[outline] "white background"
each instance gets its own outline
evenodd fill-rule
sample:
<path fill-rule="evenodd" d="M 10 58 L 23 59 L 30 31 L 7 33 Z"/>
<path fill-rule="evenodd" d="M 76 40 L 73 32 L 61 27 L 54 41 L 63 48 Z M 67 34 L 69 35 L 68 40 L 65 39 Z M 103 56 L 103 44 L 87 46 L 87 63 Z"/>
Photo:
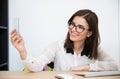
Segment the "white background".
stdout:
<path fill-rule="evenodd" d="M 119 60 L 120 53 L 119 55 L 120 49 L 120 44 L 118 34 L 120 33 L 119 22 L 118 11 L 119 13 L 118 8 L 119 10 L 120 6 L 118 6 L 119 0 L 9 0 L 9 32 L 11 32 L 11 31 L 15 26 L 16 19 L 19 19 L 19 28 L 20 32 L 24 39 L 27 51 L 33 55 L 35 57 L 36 57 L 42 54 L 44 49 L 50 44 L 55 41 L 60 40 L 64 40 L 66 36 L 67 30 L 67 22 L 74 12 L 75 12 L 80 9 L 90 9 L 95 12 L 98 16 L 99 20 L 99 28 L 101 39 L 101 45 L 107 53 L 109 53 L 118 63 L 120 59 Z M 21 60 L 19 54 L 15 48 L 12 45 L 9 38 L 9 70 L 16 71 L 22 71 L 22 70 L 24 67 L 21 62 Z"/>

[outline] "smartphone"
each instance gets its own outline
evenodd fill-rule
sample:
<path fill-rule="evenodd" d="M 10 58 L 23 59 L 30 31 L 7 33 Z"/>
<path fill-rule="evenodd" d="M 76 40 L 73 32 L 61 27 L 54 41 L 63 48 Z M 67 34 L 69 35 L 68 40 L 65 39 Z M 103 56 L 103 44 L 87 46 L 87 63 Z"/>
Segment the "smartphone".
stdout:
<path fill-rule="evenodd" d="M 21 32 L 19 31 L 20 25 L 20 23 L 19 18 L 15 18 L 14 21 L 14 30 L 15 28 L 17 32 Z"/>

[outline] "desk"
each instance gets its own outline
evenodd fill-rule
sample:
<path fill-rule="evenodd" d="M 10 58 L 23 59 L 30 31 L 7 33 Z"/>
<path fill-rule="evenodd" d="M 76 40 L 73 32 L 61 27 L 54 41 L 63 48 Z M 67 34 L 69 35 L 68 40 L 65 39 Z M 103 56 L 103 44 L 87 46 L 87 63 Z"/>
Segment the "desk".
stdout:
<path fill-rule="evenodd" d="M 43 71 L 34 73 L 32 72 L 17 71 L 0 71 L 0 79 L 56 79 L 54 76 L 58 74 L 71 74 L 73 77 L 73 79 L 120 79 L 120 75 L 118 76 L 112 76 L 100 77 L 96 77 L 86 78 L 82 76 L 73 75 L 79 72 L 65 72 L 61 71 L 63 72 L 53 71 Z"/>

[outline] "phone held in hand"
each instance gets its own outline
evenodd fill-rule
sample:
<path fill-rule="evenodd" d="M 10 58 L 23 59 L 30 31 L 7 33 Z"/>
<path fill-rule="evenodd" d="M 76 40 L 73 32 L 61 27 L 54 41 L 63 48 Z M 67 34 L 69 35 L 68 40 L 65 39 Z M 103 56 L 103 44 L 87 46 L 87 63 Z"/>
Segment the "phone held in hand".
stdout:
<path fill-rule="evenodd" d="M 20 25 L 20 23 L 19 18 L 15 18 L 14 21 L 14 30 L 15 28 L 17 32 L 21 32 L 19 31 Z"/>

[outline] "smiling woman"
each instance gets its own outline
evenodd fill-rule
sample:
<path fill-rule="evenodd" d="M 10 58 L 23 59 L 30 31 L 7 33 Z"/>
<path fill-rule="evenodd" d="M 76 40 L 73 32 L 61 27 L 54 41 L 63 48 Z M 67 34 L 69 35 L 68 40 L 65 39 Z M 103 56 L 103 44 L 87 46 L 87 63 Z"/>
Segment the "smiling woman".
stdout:
<path fill-rule="evenodd" d="M 43 70 L 45 66 L 53 60 L 54 60 L 54 71 L 113 71 L 118 70 L 118 67 L 114 59 L 101 49 L 99 45 L 100 41 L 99 31 L 98 26 L 98 18 L 95 12 L 92 11 L 88 9 L 83 9 L 75 12 L 68 21 L 68 26 L 70 27 L 73 26 L 69 24 L 69 23 L 74 22 L 74 26 L 76 27 L 71 28 L 68 29 L 68 33 L 66 38 L 65 41 L 61 42 L 58 41 L 54 43 L 47 48 L 46 49 L 43 54 L 36 58 L 31 56 L 30 53 L 28 53 L 24 44 L 24 40 L 20 34 L 14 29 L 11 33 L 11 41 L 13 45 L 18 51 L 25 67 L 34 72 L 41 71 Z M 75 28 L 81 25 L 85 29 L 82 31 L 81 32 L 76 29 L 82 29 L 80 28 Z M 90 29 L 88 30 L 84 30 L 87 29 Z M 70 50 L 72 51 L 67 51 Z"/>
<path fill-rule="evenodd" d="M 19 1 L 14 0 L 10 0 L 9 3 L 9 24 L 10 28 L 9 32 L 11 32 L 13 29 L 15 17 L 19 19 L 19 31 L 23 38 L 25 43 L 26 51 L 29 52 L 29 57 L 27 54 L 27 59 L 32 58 L 36 61 L 38 57 L 44 54 L 48 56 L 47 58 L 49 58 L 49 54 L 51 55 L 51 53 L 48 54 L 47 54 L 45 49 L 47 48 L 48 53 L 49 52 L 54 52 L 51 50 L 55 49 L 55 52 L 59 52 L 56 50 L 63 49 L 64 49 L 62 52 L 67 52 L 69 53 L 67 57 L 66 54 L 64 58 L 64 56 L 59 57 L 61 55 L 55 55 L 59 58 L 62 59 L 66 58 L 66 62 L 70 64 L 69 66 L 73 66 L 73 64 L 75 68 L 78 64 L 87 64 L 89 62 L 87 58 L 90 58 L 90 60 L 93 58 L 97 59 L 97 53 L 95 57 L 94 56 L 95 54 L 80 53 L 83 49 L 85 53 L 87 51 L 93 52 L 92 51 L 88 49 L 86 50 L 84 49 L 89 48 L 81 44 L 80 50 L 76 49 L 77 43 L 74 45 L 76 46 L 70 45 L 71 46 L 69 49 L 69 45 L 67 42 L 68 46 L 68 47 L 65 48 L 68 50 L 65 50 L 64 46 L 65 41 L 64 40 L 66 36 L 67 31 L 69 30 L 70 40 L 77 41 L 80 41 L 85 39 L 83 38 L 85 38 L 90 41 L 89 38 L 93 37 L 94 34 L 92 29 L 88 27 L 90 26 L 91 27 L 93 23 L 87 21 L 94 21 L 88 18 L 89 15 L 90 17 L 91 13 L 91 11 L 89 14 L 89 12 L 79 16 L 79 15 L 75 16 L 73 20 L 67 23 L 67 22 L 72 14 L 76 11 L 86 9 L 90 10 L 94 13 L 97 14 L 98 20 L 99 18 L 98 26 L 100 34 L 101 40 L 99 51 L 103 52 L 102 51 L 102 48 L 103 49 L 105 53 L 109 54 L 112 58 L 118 62 L 119 56 L 119 39 L 118 35 L 119 33 L 118 28 L 119 30 L 118 23 L 118 0 L 102 0 L 98 1 L 94 0 L 90 1 L 86 0 L 82 1 L 78 0 L 70 0 L 72 1 L 66 0 L 57 1 L 55 0 L 51 1 L 47 0 L 42 1 L 40 0 L 34 0 L 36 1 L 30 0 L 17 0 Z M 13 47 L 11 43 L 10 42 L 9 63 L 9 69 L 12 70 L 22 70 L 25 66 L 21 63 L 26 62 L 20 60 L 19 55 Z M 62 63 L 64 62 L 58 62 L 60 63 L 55 62 L 55 65 L 58 64 L 65 66 L 63 67 L 65 68 L 59 67 L 59 69 L 63 70 L 67 70 L 70 68 L 65 64 Z M 69 58 L 72 53 L 76 57 L 74 58 Z M 53 49 L 49 49 L 49 43 L 51 46 L 51 42 L 52 44 Z M 84 61 L 81 61 L 81 63 L 77 60 L 77 57 Z M 90 47 L 94 46 L 96 47 L 97 43 L 95 43 L 96 45 L 92 44 L 90 44 L 91 46 Z M 54 59 L 54 54 L 52 54 L 53 58 L 49 61 L 51 61 L 56 58 L 56 56 Z M 38 65 L 38 63 L 34 62 L 31 59 L 30 63 L 31 62 Z M 85 67 L 89 68 L 89 66 L 90 66 L 94 67 L 91 65 L 86 65 Z M 39 70 L 41 67 L 41 71 L 44 68 L 40 66 Z M 59 41 L 53 44 L 54 40 L 55 41 Z M 46 59 L 42 61 L 48 61 L 48 59 Z M 96 61 L 96 66 L 97 64 L 98 66 L 98 61 Z M 89 43 L 85 41 L 85 44 Z M 102 66 L 100 62 L 99 65 L 100 64 L 102 68 Z M 82 59 L 81 55 L 82 56 L 84 57 Z M 99 44 L 99 40 L 98 40 L 98 44 Z M 70 63 L 74 62 L 74 64 Z M 57 70 L 56 65 L 55 68 Z M 114 14 L 114 17 L 110 17 L 113 16 Z M 37 67 L 35 67 L 36 69 L 37 70 Z M 96 49 L 93 50 L 96 51 Z M 50 62 L 45 63 L 46 64 Z M 80 68 L 85 68 L 83 67 L 82 67 Z M 54 28 L 55 30 L 52 29 Z"/>

